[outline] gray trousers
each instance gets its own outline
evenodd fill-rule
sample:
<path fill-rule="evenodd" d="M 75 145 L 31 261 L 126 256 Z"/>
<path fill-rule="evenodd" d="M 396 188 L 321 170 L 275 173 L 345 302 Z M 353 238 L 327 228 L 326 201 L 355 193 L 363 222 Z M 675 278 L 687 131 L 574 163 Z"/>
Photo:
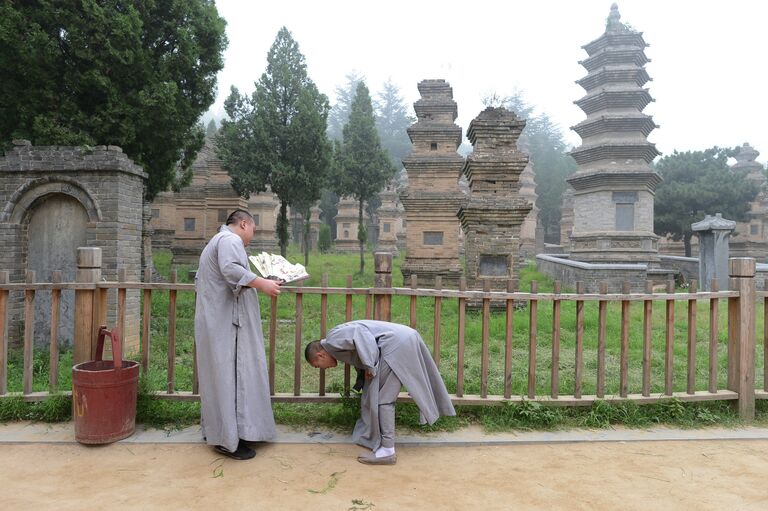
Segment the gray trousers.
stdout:
<path fill-rule="evenodd" d="M 381 360 L 379 366 L 379 377 L 378 414 L 381 437 L 381 447 L 390 448 L 394 447 L 395 427 L 395 403 L 402 387 L 402 383 L 384 360 Z"/>

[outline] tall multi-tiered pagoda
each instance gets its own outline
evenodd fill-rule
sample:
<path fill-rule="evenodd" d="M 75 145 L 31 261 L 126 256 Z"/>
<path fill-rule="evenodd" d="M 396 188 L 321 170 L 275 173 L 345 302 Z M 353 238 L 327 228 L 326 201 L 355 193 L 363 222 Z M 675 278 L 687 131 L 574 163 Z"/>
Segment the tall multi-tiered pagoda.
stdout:
<path fill-rule="evenodd" d="M 457 287 L 462 270 L 459 258 L 458 236 L 460 227 L 456 215 L 464 197 L 457 184 L 464 160 L 457 152 L 462 136 L 462 129 L 454 123 L 457 116 L 457 108 L 450 85 L 444 80 L 424 80 L 417 85 L 422 98 L 413 104 L 418 121 L 406 130 L 412 143 L 412 151 L 403 161 L 408 177 L 408 185 L 399 196 L 405 209 L 406 227 L 406 257 L 400 269 L 407 282 L 412 274 L 418 275 L 419 285 L 429 286 L 434 284 L 436 276 L 441 276 L 443 285 L 447 287 Z"/>
<path fill-rule="evenodd" d="M 589 57 L 579 63 L 588 71 L 587 76 L 577 81 L 586 91 L 586 95 L 575 102 L 587 114 L 587 119 L 572 128 L 582 139 L 582 145 L 571 152 L 579 168 L 568 181 L 574 190 L 574 221 L 570 241 L 570 258 L 586 262 L 647 263 L 654 265 L 658 262 L 658 236 L 653 233 L 654 207 L 654 191 L 661 178 L 648 166 L 660 152 L 646 138 L 656 126 L 651 116 L 644 114 L 643 109 L 653 100 L 644 86 L 650 79 L 644 67 L 649 61 L 644 52 L 647 45 L 641 33 L 622 23 L 617 5 L 613 3 L 607 22 L 605 34 L 583 46 Z"/>
<path fill-rule="evenodd" d="M 528 156 L 517 149 L 517 142 L 526 122 L 507 109 L 488 107 L 470 123 L 467 135 L 474 148 L 473 152 L 467 159 L 462 171 L 469 181 L 470 195 L 458 213 L 465 239 L 465 253 L 468 285 L 472 288 L 483 288 L 483 280 L 490 280 L 492 289 L 505 291 L 508 279 L 517 274 L 518 257 L 521 225 L 531 210 L 532 204 L 520 196 L 520 176 L 528 162 Z"/>
<path fill-rule="evenodd" d="M 763 263 L 768 257 L 768 192 L 766 188 L 766 179 L 762 164 L 756 161 L 760 153 L 745 142 L 735 155 L 736 162 L 730 169 L 745 172 L 746 178 L 754 183 L 760 190 L 757 196 L 750 204 L 749 218 L 744 222 L 737 222 L 735 235 L 730 238 L 730 253 L 732 257 L 753 257 Z"/>

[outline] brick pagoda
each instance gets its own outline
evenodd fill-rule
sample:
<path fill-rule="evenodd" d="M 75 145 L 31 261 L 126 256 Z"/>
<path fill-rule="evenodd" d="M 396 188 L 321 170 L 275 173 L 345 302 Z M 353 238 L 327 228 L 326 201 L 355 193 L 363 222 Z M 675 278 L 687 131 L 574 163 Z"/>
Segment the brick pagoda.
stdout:
<path fill-rule="evenodd" d="M 468 131 L 468 137 L 474 148 L 473 152 L 467 159 L 462 171 L 469 181 L 470 195 L 457 214 L 465 236 L 466 275 L 469 288 L 483 288 L 483 280 L 491 280 L 491 290 L 505 290 L 508 279 L 517 275 L 518 255 L 520 240 L 521 225 L 532 208 L 532 204 L 520 196 L 520 176 L 528 163 L 528 156 L 517 149 L 517 141 L 526 123 L 508 109 L 489 107 L 471 122 Z"/>
<path fill-rule="evenodd" d="M 457 116 L 457 105 L 453 99 L 452 88 L 445 80 L 425 80 L 417 84 L 421 97 L 414 105 L 418 121 L 407 130 L 412 144 L 412 151 L 403 161 L 408 177 L 408 185 L 399 196 L 405 209 L 406 231 L 406 257 L 401 268 L 406 283 L 412 274 L 417 274 L 420 287 L 434 285 L 436 276 L 441 276 L 444 287 L 456 287 L 462 272 L 459 256 L 458 238 L 460 229 L 456 214 L 464 197 L 457 186 L 464 160 L 457 152 L 462 136 L 462 129 L 454 123 Z"/>

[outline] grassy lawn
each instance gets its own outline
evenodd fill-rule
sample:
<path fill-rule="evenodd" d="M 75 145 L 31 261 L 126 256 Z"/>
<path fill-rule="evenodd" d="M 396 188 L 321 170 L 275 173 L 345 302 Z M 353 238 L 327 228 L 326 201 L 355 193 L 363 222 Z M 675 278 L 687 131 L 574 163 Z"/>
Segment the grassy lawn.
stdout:
<path fill-rule="evenodd" d="M 439 428 L 452 428 L 468 422 L 485 424 L 488 428 L 547 427 L 574 425 L 596 426 L 619 422 L 635 425 L 671 421 L 682 424 L 727 423 L 738 421 L 726 403 L 690 404 L 671 402 L 640 407 L 629 403 L 613 407 L 601 402 L 587 409 L 562 409 L 545 407 L 535 403 L 497 407 L 463 408 L 459 418 L 439 421 Z M 353 287 L 370 287 L 373 283 L 373 254 L 367 254 L 365 274 L 358 275 L 359 254 L 314 254 L 310 255 L 308 286 L 319 286 L 323 272 L 328 274 L 330 287 L 345 287 L 348 274 L 353 276 Z M 150 370 L 142 383 L 143 394 L 167 388 L 167 366 L 168 292 L 159 291 L 152 294 L 152 334 Z M 286 292 L 279 298 L 276 356 L 276 392 L 293 392 L 295 326 L 295 295 Z M 334 405 L 275 404 L 277 420 L 288 424 L 319 424 L 347 426 L 355 422 L 357 402 L 353 398 Z M 176 391 L 192 390 L 194 293 L 179 292 L 177 303 Z M 440 369 L 450 393 L 456 391 L 458 314 L 457 299 L 443 299 L 440 335 L 441 355 Z M 464 394 L 480 394 L 481 318 L 479 311 L 467 310 L 465 337 Z M 550 394 L 552 301 L 540 301 L 537 320 L 537 396 Z M 524 395 L 527 391 L 529 317 L 528 307 L 515 312 L 513 332 L 512 395 Z M 573 394 L 575 365 L 575 303 L 563 302 L 561 315 L 560 394 Z M 199 405 L 162 402 L 143 396 L 140 401 L 140 419 L 153 424 L 181 424 L 196 420 Z M 505 313 L 493 312 L 490 327 L 488 394 L 503 394 Z M 597 302 L 585 302 L 583 394 L 595 394 L 597 378 Z M 606 394 L 618 394 L 620 349 L 620 303 L 613 303 L 608 306 L 606 356 Z M 687 302 L 675 303 L 674 391 L 686 391 L 687 359 Z M 642 381 L 642 304 L 632 303 L 629 348 L 629 393 L 640 393 Z M 665 303 L 654 301 L 651 393 L 664 391 Z M 707 390 L 709 358 L 709 301 L 698 301 L 696 390 Z M 320 336 L 320 295 L 303 296 L 302 345 Z M 430 348 L 434 341 L 434 299 L 425 297 L 417 301 L 417 328 Z M 727 307 L 724 299 L 719 306 L 718 388 L 725 388 L 726 378 Z M 37 349 L 34 361 L 34 390 L 47 390 L 48 351 Z M 529 264 L 520 275 L 520 290 L 528 291 L 531 279 L 538 281 L 539 292 L 552 291 L 553 283 Z M 21 350 L 11 350 L 9 364 L 9 391 L 22 390 Z M 328 296 L 328 329 L 345 320 L 345 296 Z M 392 321 L 409 324 L 409 297 L 393 297 Z M 302 392 L 317 392 L 319 385 L 318 371 L 302 363 Z M 69 389 L 71 380 L 71 351 L 61 353 L 60 388 Z M 343 368 L 327 371 L 326 384 L 329 393 L 343 390 Z M 417 425 L 419 415 L 413 406 L 398 406 L 399 423 Z M 170 274 L 170 252 L 155 252 L 155 265 L 162 275 Z M 353 296 L 354 319 L 364 318 L 366 298 Z M 260 297 L 265 336 L 268 331 L 270 305 L 268 298 Z M 393 280 L 396 286 L 402 284 L 401 258 L 394 260 Z M 762 343 L 758 341 L 756 381 L 762 383 Z M 762 302 L 756 312 L 758 332 L 762 333 Z M 188 282 L 187 267 L 178 267 L 179 281 Z M 56 403 L 38 405 L 50 418 Z M 19 414 L 1 411 L 11 405 L 0 404 L 0 420 Z M 296 248 L 289 252 L 289 260 L 304 261 Z"/>

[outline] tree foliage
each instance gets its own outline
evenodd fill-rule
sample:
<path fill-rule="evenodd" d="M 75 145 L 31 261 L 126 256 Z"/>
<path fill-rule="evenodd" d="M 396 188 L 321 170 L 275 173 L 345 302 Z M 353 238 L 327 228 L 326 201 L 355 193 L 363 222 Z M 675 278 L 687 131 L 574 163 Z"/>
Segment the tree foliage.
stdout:
<path fill-rule="evenodd" d="M 328 137 L 332 140 L 341 140 L 343 136 L 343 129 L 348 121 L 358 84 L 366 78 L 357 71 L 353 70 L 345 76 L 346 83 L 336 87 L 335 91 L 336 97 L 336 101 L 329 113 L 327 131 Z"/>
<path fill-rule="evenodd" d="M 411 143 L 407 133 L 408 127 L 415 122 L 415 118 L 409 114 L 409 110 L 398 88 L 391 80 L 387 80 L 378 94 L 375 102 L 376 118 L 376 125 L 382 147 L 389 154 L 392 164 L 398 169 L 402 168 L 402 161 L 411 150 Z"/>
<path fill-rule="evenodd" d="M 5 145 L 15 138 L 27 138 L 36 144 L 63 145 L 118 145 L 150 175 L 145 195 L 147 200 L 172 185 L 180 186 L 191 178 L 191 165 L 204 140 L 204 131 L 197 121 L 215 99 L 217 73 L 223 68 L 222 54 L 227 44 L 225 24 L 211 0 L 158 0 L 150 2 L 125 2 L 117 0 L 82 0 L 67 2 L 0 2 L 0 134 L 0 145 Z"/>
<path fill-rule="evenodd" d="M 351 197 L 358 201 L 359 206 L 358 223 L 358 240 L 360 244 L 360 272 L 364 272 L 364 252 L 367 235 L 364 219 L 364 203 L 376 196 L 394 176 L 396 169 L 391 163 L 389 156 L 382 148 L 376 128 L 372 104 L 369 91 L 364 82 L 358 84 L 348 121 L 343 130 L 343 141 L 337 145 L 333 177 L 333 188 L 338 195 Z"/>
<path fill-rule="evenodd" d="M 750 208 L 750 203 L 759 192 L 758 185 L 747 179 L 744 171 L 734 171 L 728 167 L 728 158 L 734 154 L 736 150 L 714 147 L 700 151 L 673 152 L 671 155 L 661 158 L 654 167 L 665 180 L 657 186 L 655 200 L 654 229 L 657 234 L 663 236 L 670 235 L 674 241 L 684 241 L 686 257 L 691 255 L 690 241 L 693 234 L 690 224 L 703 220 L 706 214 L 721 213 L 730 220 L 745 221 Z"/>
<path fill-rule="evenodd" d="M 309 218 L 309 208 L 319 200 L 330 162 L 330 145 L 326 136 L 326 127 L 329 109 L 327 97 L 320 93 L 308 75 L 305 59 L 290 32 L 284 27 L 279 31 L 267 57 L 267 68 L 260 78 L 250 99 L 242 95 L 234 87 L 224 105 L 229 119 L 223 121 L 217 141 L 218 153 L 231 177 L 233 188 L 245 198 L 256 192 L 261 192 L 270 187 L 280 200 L 280 211 L 277 222 L 277 231 L 281 252 L 285 256 L 289 236 L 287 206 L 295 207 L 305 218 Z"/>
<path fill-rule="evenodd" d="M 551 242 L 559 242 L 559 230 L 561 215 L 562 195 L 567 186 L 566 178 L 576 170 L 576 163 L 568 154 L 568 148 L 561 129 L 545 112 L 534 114 L 535 107 L 527 102 L 520 91 L 515 91 L 511 96 L 499 99 L 489 98 L 489 102 L 496 101 L 528 121 L 517 145 L 528 154 L 534 167 L 537 198 L 536 204 L 539 209 L 539 221 L 545 231 L 545 239 Z"/>

